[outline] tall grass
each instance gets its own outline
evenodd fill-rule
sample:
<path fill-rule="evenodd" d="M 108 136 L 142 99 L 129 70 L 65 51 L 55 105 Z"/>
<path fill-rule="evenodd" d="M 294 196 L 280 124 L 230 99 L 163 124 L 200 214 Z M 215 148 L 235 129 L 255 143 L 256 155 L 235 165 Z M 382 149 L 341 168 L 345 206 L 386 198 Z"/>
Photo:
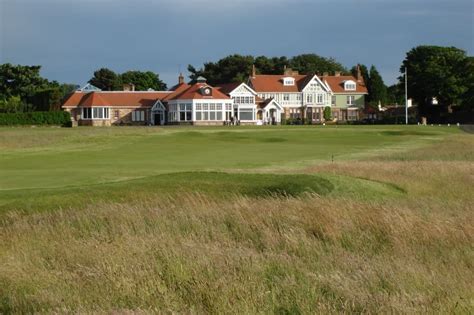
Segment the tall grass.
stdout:
<path fill-rule="evenodd" d="M 178 200 L 158 197 L 127 204 L 97 204 L 79 212 L 69 209 L 53 213 L 40 213 L 27 216 L 12 212 L 1 221 L 0 278 L 0 312 L 72 312 L 143 310 L 167 310 L 179 312 L 235 313 L 394 312 L 466 312 L 472 309 L 474 223 L 471 205 L 455 204 L 449 213 L 442 211 L 444 206 L 436 202 L 426 202 L 422 204 L 362 203 L 341 199 L 329 199 L 311 195 L 300 198 L 283 198 L 261 199 L 238 197 L 225 202 L 197 194 L 189 194 Z"/>

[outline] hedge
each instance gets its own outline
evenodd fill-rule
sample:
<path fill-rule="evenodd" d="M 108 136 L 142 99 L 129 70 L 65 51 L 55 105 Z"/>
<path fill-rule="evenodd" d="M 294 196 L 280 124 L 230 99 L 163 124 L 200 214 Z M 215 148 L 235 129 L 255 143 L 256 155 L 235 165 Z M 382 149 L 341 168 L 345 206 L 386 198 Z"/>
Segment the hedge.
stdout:
<path fill-rule="evenodd" d="M 47 112 L 36 112 L 14 113 L 0 113 L 0 125 L 8 126 L 19 125 L 52 125 L 71 126 L 71 117 L 69 112 L 61 111 L 51 111 Z"/>

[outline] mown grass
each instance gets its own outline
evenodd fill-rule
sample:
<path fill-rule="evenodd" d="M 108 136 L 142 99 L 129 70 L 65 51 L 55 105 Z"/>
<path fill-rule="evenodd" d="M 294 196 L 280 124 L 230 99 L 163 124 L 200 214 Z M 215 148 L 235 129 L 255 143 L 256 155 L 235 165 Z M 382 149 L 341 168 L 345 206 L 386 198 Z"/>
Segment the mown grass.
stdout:
<path fill-rule="evenodd" d="M 114 140 L 144 141 L 150 137 L 185 138 L 178 142 L 183 152 L 202 138 L 230 147 L 239 146 L 248 161 L 258 159 L 258 151 L 251 151 L 256 142 L 290 148 L 304 146 L 290 158 L 272 158 L 270 165 L 242 165 L 230 163 L 224 172 L 208 172 L 216 167 L 211 163 L 196 173 L 177 168 L 173 174 L 152 174 L 136 179 L 102 183 L 51 188 L 48 178 L 44 189 L 29 189 L 20 181 L 15 181 L 16 189 L 0 191 L 0 313 L 119 313 L 134 312 L 307 314 L 326 313 L 472 313 L 474 309 L 474 197 L 473 136 L 440 128 L 417 128 L 386 127 L 360 128 L 360 137 L 370 133 L 367 142 L 379 137 L 384 139 L 373 144 L 348 143 L 346 139 L 330 138 L 331 146 L 347 147 L 348 151 L 331 160 L 306 157 L 323 155 L 325 140 L 294 140 L 303 137 L 325 137 L 328 131 L 316 128 L 240 129 L 230 130 L 212 129 L 104 129 L 100 131 L 85 129 L 45 141 L 43 150 L 30 141 L 22 147 L 11 144 L 5 158 L 21 155 L 34 159 L 41 154 L 62 156 L 63 151 L 85 150 L 92 158 L 91 167 L 97 167 L 93 148 L 72 145 L 67 139 L 89 133 L 111 138 L 99 140 L 107 147 L 114 147 Z M 359 128 L 349 127 L 338 136 L 350 134 L 355 138 Z M 156 148 L 144 147 L 142 154 L 154 153 Z M 6 131 L 11 134 L 22 134 L 25 129 Z M 255 132 L 260 141 L 248 137 Z"/>

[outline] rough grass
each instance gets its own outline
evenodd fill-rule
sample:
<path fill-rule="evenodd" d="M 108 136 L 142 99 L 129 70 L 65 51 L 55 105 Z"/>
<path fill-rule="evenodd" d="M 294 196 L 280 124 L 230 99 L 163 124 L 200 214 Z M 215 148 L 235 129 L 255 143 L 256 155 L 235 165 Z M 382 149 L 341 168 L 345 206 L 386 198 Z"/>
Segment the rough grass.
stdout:
<path fill-rule="evenodd" d="M 401 133 L 381 137 L 409 138 L 392 146 L 379 145 L 381 150 L 334 161 L 320 161 L 297 171 L 305 174 L 272 175 L 267 168 L 264 174 L 181 173 L 172 179 L 161 176 L 97 186 L 97 192 L 111 198 L 86 198 L 92 192 L 86 188 L 78 189 L 75 204 L 73 196 L 62 204 L 48 198 L 54 190 L 48 189 L 8 197 L 13 200 L 0 216 L 0 313 L 100 313 L 157 312 L 232 314 L 266 313 L 283 314 L 347 313 L 451 313 L 466 314 L 474 312 L 474 168 L 472 152 L 474 136 L 465 134 L 438 134 L 431 140 Z M 42 194 L 50 211 L 33 211 L 40 208 Z M 293 128 L 286 133 L 261 138 L 289 138 Z M 110 197 L 130 190 L 122 200 Z M 252 140 L 240 138 L 242 145 L 253 145 Z M 27 210 L 19 200 L 23 197 L 29 205 Z M 160 184 L 160 180 L 170 185 L 169 191 Z M 251 129 L 235 129 L 245 135 Z M 208 137 L 198 132 L 191 137 Z M 271 140 L 278 146 L 288 143 Z M 227 192 L 222 195 L 216 194 L 217 190 Z M 66 195 L 59 189 L 57 196 Z"/>

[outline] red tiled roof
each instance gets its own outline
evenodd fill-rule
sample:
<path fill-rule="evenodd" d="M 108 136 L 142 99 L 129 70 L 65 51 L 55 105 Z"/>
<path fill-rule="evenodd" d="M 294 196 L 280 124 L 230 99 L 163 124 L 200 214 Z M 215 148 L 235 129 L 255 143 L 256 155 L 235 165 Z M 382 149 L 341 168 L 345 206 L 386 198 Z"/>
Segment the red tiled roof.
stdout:
<path fill-rule="evenodd" d="M 170 91 L 172 91 L 172 93 L 171 93 L 164 98 L 163 101 L 166 101 L 181 93 L 190 87 L 190 85 L 186 83 L 182 83 L 174 86 Z"/>
<path fill-rule="evenodd" d="M 172 96 L 166 99 L 166 100 L 170 100 L 187 99 L 185 100 L 194 99 L 229 99 L 231 98 L 220 91 L 216 88 L 214 88 L 205 83 L 196 83 L 183 90 L 183 91 Z M 201 87 L 206 87 L 204 86 L 212 88 L 212 95 L 210 96 L 204 96 L 200 91 Z"/>
<path fill-rule="evenodd" d="M 234 90 L 243 83 L 241 82 L 236 82 L 232 83 L 221 84 L 217 87 L 215 88 L 217 89 L 223 93 L 228 95 L 230 93 Z"/>
<path fill-rule="evenodd" d="M 255 91 L 260 92 L 301 92 L 302 90 L 313 77 L 313 75 L 257 75 L 250 78 L 250 82 L 251 86 Z M 282 79 L 287 77 L 291 77 L 295 79 L 295 85 L 291 86 L 285 86 Z"/>
<path fill-rule="evenodd" d="M 364 82 L 359 82 L 355 77 L 351 76 L 324 76 L 320 79 L 327 82 L 331 89 L 334 93 L 368 93 L 367 88 Z M 354 91 L 348 91 L 344 90 L 344 81 L 348 81 L 346 80 L 351 80 L 355 82 L 356 84 L 356 90 Z"/>
<path fill-rule="evenodd" d="M 137 107 L 152 107 L 157 100 L 161 100 L 172 93 L 166 92 L 107 92 L 103 91 L 97 92 L 82 92 L 76 91 L 69 96 L 63 104 L 62 107 L 75 107 L 80 106 L 84 107 L 101 106 L 120 106 L 124 107 L 128 106 Z"/>

